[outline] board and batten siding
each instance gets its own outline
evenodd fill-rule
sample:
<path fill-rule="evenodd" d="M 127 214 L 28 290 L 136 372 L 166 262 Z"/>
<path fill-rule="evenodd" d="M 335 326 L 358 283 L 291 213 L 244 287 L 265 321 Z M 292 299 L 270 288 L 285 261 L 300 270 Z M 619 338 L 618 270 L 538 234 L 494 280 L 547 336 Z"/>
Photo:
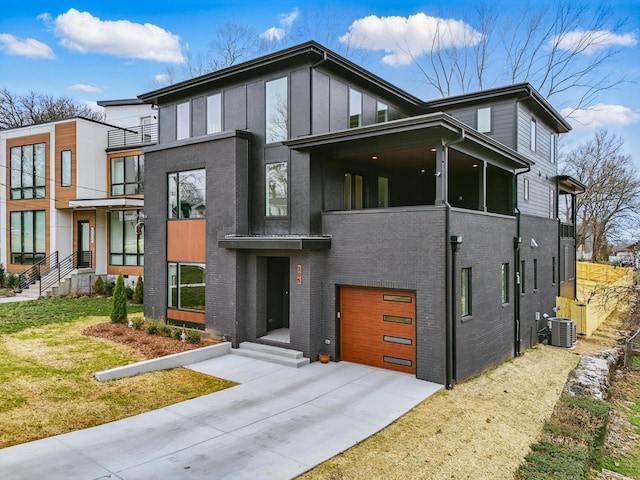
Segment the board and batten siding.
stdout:
<path fill-rule="evenodd" d="M 555 217 L 550 212 L 551 204 L 550 199 L 553 195 L 554 206 L 557 199 L 556 185 L 557 167 L 557 160 L 551 163 L 551 136 L 552 132 L 551 128 L 535 115 L 529 107 L 523 102 L 518 102 L 517 107 L 518 114 L 517 151 L 521 154 L 535 163 L 531 166 L 531 170 L 519 176 L 518 181 L 518 207 L 523 214 L 546 218 Z M 536 150 L 532 151 L 530 147 L 530 130 L 532 117 L 536 120 Z M 525 179 L 529 179 L 529 200 L 524 199 L 524 185 Z"/>

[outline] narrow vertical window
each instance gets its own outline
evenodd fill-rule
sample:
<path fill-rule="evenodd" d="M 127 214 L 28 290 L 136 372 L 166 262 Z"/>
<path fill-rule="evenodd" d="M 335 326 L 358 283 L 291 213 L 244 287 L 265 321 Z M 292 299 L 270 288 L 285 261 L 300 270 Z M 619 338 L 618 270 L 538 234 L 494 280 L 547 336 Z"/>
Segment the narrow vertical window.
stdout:
<path fill-rule="evenodd" d="M 287 164 L 286 162 L 266 164 L 266 216 L 286 216 L 288 209 L 288 187 Z"/>
<path fill-rule="evenodd" d="M 344 194 L 344 209 L 347 210 L 364 208 L 364 191 L 363 178 L 362 176 L 349 173 L 345 173 Z"/>
<path fill-rule="evenodd" d="M 530 188 L 529 179 L 525 178 L 524 179 L 523 186 L 523 190 L 524 200 L 529 200 L 530 196 Z"/>
<path fill-rule="evenodd" d="M 520 276 L 520 294 L 524 294 L 526 290 L 525 279 L 525 261 L 523 260 L 521 261 Z"/>
<path fill-rule="evenodd" d="M 379 123 L 388 122 L 389 107 L 387 104 L 379 101 L 377 101 L 377 122 Z"/>
<path fill-rule="evenodd" d="M 533 259 L 533 289 L 536 290 L 538 289 L 538 264 L 537 259 Z"/>
<path fill-rule="evenodd" d="M 467 316 L 471 315 L 471 268 L 461 268 L 461 316 Z"/>
<path fill-rule="evenodd" d="M 349 90 L 349 127 L 352 128 L 360 127 L 362 124 L 362 93 L 351 88 Z"/>
<path fill-rule="evenodd" d="M 556 282 L 556 258 L 554 255 L 552 258 L 552 284 L 555 284 Z"/>
<path fill-rule="evenodd" d="M 477 130 L 482 133 L 488 133 L 492 131 L 491 124 L 491 107 L 486 107 L 484 108 L 479 108 L 477 111 L 477 119 L 476 117 Z"/>
<path fill-rule="evenodd" d="M 553 188 L 549 188 L 549 218 L 554 220 L 555 216 L 555 192 Z"/>
<path fill-rule="evenodd" d="M 222 94 L 215 94 L 207 97 L 206 113 L 207 117 L 207 134 L 217 133 L 222 131 Z"/>
<path fill-rule="evenodd" d="M 185 139 L 190 137 L 190 107 L 189 102 L 185 102 L 177 105 L 177 114 L 176 123 L 177 127 L 176 132 L 176 136 L 177 140 Z"/>
<path fill-rule="evenodd" d="M 378 177 L 378 208 L 389 208 L 389 185 L 388 178 L 384 177 Z"/>
<path fill-rule="evenodd" d="M 556 135 L 552 133 L 550 135 L 550 159 L 551 163 L 555 163 L 556 161 L 557 144 L 556 143 Z"/>
<path fill-rule="evenodd" d="M 71 186 L 71 150 L 63 150 L 61 153 L 61 176 L 60 181 L 62 187 L 66 187 Z"/>
<path fill-rule="evenodd" d="M 501 269 L 501 300 L 503 304 L 509 303 L 509 263 L 503 263 Z"/>
<path fill-rule="evenodd" d="M 266 143 L 272 143 L 282 141 L 288 139 L 288 84 L 287 77 L 282 78 L 266 82 L 265 87 L 265 119 L 266 123 L 265 127 Z"/>
<path fill-rule="evenodd" d="M 531 120 L 530 127 L 530 147 L 531 151 L 536 151 L 536 142 L 537 128 L 537 124 L 536 120 L 532 118 Z"/>

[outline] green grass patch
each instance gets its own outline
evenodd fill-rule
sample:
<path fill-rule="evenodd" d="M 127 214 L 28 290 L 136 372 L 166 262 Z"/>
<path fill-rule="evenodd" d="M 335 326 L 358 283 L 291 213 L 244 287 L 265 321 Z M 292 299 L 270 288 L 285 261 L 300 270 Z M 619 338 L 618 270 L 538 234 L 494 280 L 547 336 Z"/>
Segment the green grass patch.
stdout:
<path fill-rule="evenodd" d="M 107 316 L 111 314 L 112 298 L 92 297 L 68 298 L 60 297 L 58 298 L 43 299 L 32 301 L 0 304 L 0 334 L 14 333 L 28 328 L 55 323 L 67 323 L 79 318 L 91 316 Z M 129 313 L 137 313 L 143 310 L 142 305 L 132 305 L 127 306 Z"/>

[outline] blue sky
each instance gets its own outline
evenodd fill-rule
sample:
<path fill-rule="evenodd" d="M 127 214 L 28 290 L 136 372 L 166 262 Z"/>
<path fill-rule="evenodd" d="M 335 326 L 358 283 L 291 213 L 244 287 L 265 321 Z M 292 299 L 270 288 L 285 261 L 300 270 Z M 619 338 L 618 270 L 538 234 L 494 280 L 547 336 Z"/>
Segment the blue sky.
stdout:
<path fill-rule="evenodd" d="M 476 38 L 479 28 L 475 11 L 480 2 L 465 0 L 454 2 L 433 1 L 355 2 L 290 1 L 286 0 L 231 2 L 184 0 L 176 2 L 86 1 L 38 1 L 10 2 L 0 1 L 0 85 L 17 94 L 33 91 L 59 96 L 66 95 L 83 102 L 130 98 L 162 86 L 158 81 L 171 67 L 178 68 L 187 56 L 205 53 L 217 27 L 229 20 L 239 21 L 253 28 L 257 34 L 270 39 L 275 49 L 313 39 L 333 49 L 385 79 L 425 100 L 438 98 L 439 94 L 427 85 L 420 68 L 428 65 L 424 55 L 414 54 L 424 48 L 425 33 L 437 18 L 447 23 L 454 44 L 463 36 L 468 39 Z M 572 114 L 574 130 L 565 140 L 570 146 L 588 138 L 596 128 L 605 128 L 626 138 L 628 152 L 640 167 L 640 44 L 640 0 L 610 0 L 606 5 L 613 17 L 596 32 L 603 38 L 603 49 L 617 49 L 616 61 L 610 65 L 611 77 L 624 74 L 628 82 L 601 93 Z M 487 1 L 507 22 L 515 4 L 520 11 L 534 11 L 548 0 L 531 1 Z M 578 91 L 570 90 L 550 99 L 556 110 L 567 113 L 578 105 Z M 406 48 L 399 48 L 389 40 L 399 34 Z M 600 4 L 580 0 L 579 5 L 594 10 Z M 589 25 L 577 25 L 576 34 L 584 35 Z M 347 33 L 357 47 L 346 50 Z M 504 86 L 508 81 L 499 79 L 489 86 Z M 595 54 L 591 51 L 579 54 L 586 58 Z M 614 27 L 615 19 L 624 21 Z"/>

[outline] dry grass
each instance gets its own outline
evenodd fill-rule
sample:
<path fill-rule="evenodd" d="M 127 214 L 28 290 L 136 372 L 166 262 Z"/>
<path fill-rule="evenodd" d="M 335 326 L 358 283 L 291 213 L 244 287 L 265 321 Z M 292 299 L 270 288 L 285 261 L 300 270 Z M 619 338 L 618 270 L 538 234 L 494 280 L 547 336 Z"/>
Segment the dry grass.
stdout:
<path fill-rule="evenodd" d="M 95 372 L 146 358 L 129 346 L 111 344 L 81 335 L 82 330 L 92 325 L 105 321 L 104 317 L 95 317 L 68 324 L 52 324 L 0 337 L 0 356 L 3 360 L 0 369 L 0 448 L 113 421 L 229 387 L 234 384 L 182 368 L 140 375 L 130 378 L 105 382 L 97 382 L 93 376 Z"/>
<path fill-rule="evenodd" d="M 569 372 L 576 366 L 581 354 L 609 347 L 621 337 L 614 317 L 612 325 L 606 325 L 590 340 L 580 340 L 575 351 L 541 345 L 527 351 L 521 356 L 477 377 L 428 399 L 390 426 L 356 446 L 311 470 L 300 478 L 307 479 L 350 480 L 379 478 L 384 479 L 467 479 L 480 480 L 511 479 L 533 443 L 540 438 L 544 421 L 550 417 L 561 394 Z"/>

